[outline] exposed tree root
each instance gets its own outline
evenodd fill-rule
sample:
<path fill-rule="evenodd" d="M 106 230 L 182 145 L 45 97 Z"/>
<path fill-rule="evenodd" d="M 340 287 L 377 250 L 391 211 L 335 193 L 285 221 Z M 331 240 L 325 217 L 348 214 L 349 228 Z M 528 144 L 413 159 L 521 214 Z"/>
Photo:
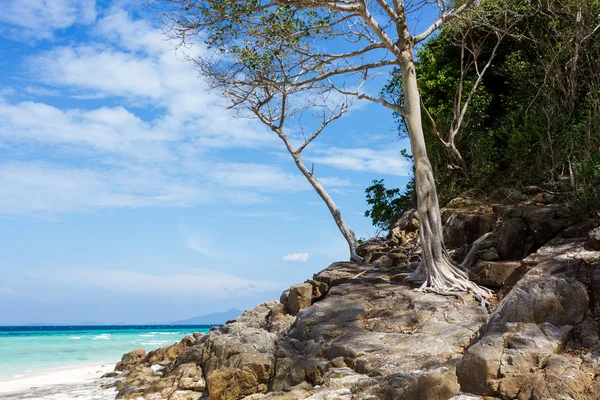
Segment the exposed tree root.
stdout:
<path fill-rule="evenodd" d="M 477 260 L 477 253 L 483 246 L 488 238 L 490 238 L 493 234 L 493 232 L 488 232 L 475 241 L 472 245 L 467 255 L 463 261 L 459 266 L 460 269 L 464 271 L 468 271 L 471 267 Z"/>
<path fill-rule="evenodd" d="M 425 268 L 422 262 L 415 271 L 406 281 L 411 282 L 421 283 L 420 287 L 415 290 L 434 293 L 446 296 L 450 296 L 463 299 L 458 293 L 463 292 L 470 292 L 482 306 L 489 304 L 486 299 L 490 298 L 493 294 L 491 290 L 480 286 L 469 280 L 468 273 L 460 269 L 449 259 L 445 259 L 434 268 Z"/>
<path fill-rule="evenodd" d="M 364 262 L 364 258 L 356 254 L 356 252 L 353 252 L 351 256 L 350 261 L 352 261 L 359 264 L 363 264 Z"/>
<path fill-rule="evenodd" d="M 459 268 L 449 255 L 445 248 L 442 223 L 433 173 L 431 166 L 426 154 L 425 144 L 421 137 L 415 133 L 421 134 L 420 120 L 406 118 L 411 136 L 411 147 L 415 164 L 415 188 L 417 196 L 419 219 L 419 235 L 422 256 L 420 265 L 409 280 L 421 282 L 421 286 L 417 290 L 434 292 L 444 295 L 461 292 L 469 292 L 483 305 L 488 303 L 486 299 L 492 297 L 492 292 L 468 280 L 468 272 Z M 410 71 L 403 70 L 403 80 L 407 73 L 414 87 L 409 87 L 407 81 L 404 82 L 405 93 L 412 89 L 413 103 L 419 108 L 418 88 L 416 86 L 416 77 L 410 75 Z"/>
<path fill-rule="evenodd" d="M 435 290 L 431 288 L 427 287 L 423 288 L 424 287 L 421 287 L 414 290 L 429 293 L 433 293 L 444 296 L 450 297 L 454 297 L 460 300 L 464 303 L 464 299 L 463 298 L 459 293 L 455 292 L 447 292 Z"/>

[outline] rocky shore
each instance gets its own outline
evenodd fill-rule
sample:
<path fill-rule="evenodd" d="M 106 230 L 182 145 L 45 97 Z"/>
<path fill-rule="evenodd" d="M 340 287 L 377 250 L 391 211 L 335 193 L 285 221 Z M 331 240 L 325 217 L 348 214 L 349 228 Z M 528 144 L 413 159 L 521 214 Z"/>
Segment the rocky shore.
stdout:
<path fill-rule="evenodd" d="M 172 346 L 145 354 L 141 349 L 124 355 L 115 372 L 107 374 L 107 386 L 115 386 L 117 399 L 222 400 L 308 399 L 312 400 L 425 399 L 560 399 L 600 399 L 600 232 L 598 221 L 580 221 L 568 206 L 532 203 L 491 206 L 463 199 L 453 201 L 443 211 L 445 240 L 457 262 L 469 268 L 471 279 L 498 292 L 489 307 L 483 307 L 468 294 L 452 297 L 416 291 L 404 280 L 413 273 L 419 258 L 417 214 L 408 212 L 386 238 L 370 239 L 358 249 L 367 263 L 337 262 L 316 274 L 310 280 L 287 289 L 278 301 L 264 303 L 204 335 L 194 334 Z"/>

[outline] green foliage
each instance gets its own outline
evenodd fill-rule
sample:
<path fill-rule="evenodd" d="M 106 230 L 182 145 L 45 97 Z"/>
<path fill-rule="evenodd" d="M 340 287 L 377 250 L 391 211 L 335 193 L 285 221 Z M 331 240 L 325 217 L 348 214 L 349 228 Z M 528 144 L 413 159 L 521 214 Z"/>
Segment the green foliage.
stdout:
<path fill-rule="evenodd" d="M 207 2 L 197 2 L 186 11 L 181 25 L 194 27 L 193 20 L 200 16 L 204 24 L 210 21 L 204 32 L 203 39 L 208 48 L 215 48 L 226 56 L 232 56 L 243 68 L 246 74 L 268 74 L 274 64 L 281 60 L 293 58 L 294 54 L 289 50 L 300 51 L 308 47 L 318 36 L 320 40 L 327 40 L 332 18 L 331 14 L 308 8 L 304 9 L 272 3 L 267 6 L 259 0 L 215 0 Z"/>
<path fill-rule="evenodd" d="M 373 180 L 372 185 L 365 189 L 367 202 L 371 208 L 365 212 L 365 217 L 370 217 L 373 225 L 382 231 L 389 231 L 404 212 L 417 206 L 414 175 L 414 166 L 413 169 L 413 175 L 407 184 L 406 189 L 402 192 L 399 188 L 391 189 L 387 189 L 384 184 L 384 180 Z M 406 150 L 402 150 L 401 155 L 407 160 L 412 162 L 413 158 Z"/>
<path fill-rule="evenodd" d="M 404 212 L 409 209 L 416 207 L 416 199 L 414 189 L 414 177 L 409 182 L 404 192 L 399 189 L 387 189 L 384 184 L 384 180 L 373 180 L 371 185 L 365 190 L 367 202 L 371 208 L 365 212 L 365 217 L 370 217 L 373 225 L 383 231 L 389 231 Z"/>
<path fill-rule="evenodd" d="M 513 0 L 507 13 L 502 12 L 502 3 L 494 0 L 479 3 L 490 21 L 506 17 L 510 20 L 513 35 L 505 38 L 498 49 L 497 55 L 470 104 L 456 144 L 468 167 L 466 171 L 448 167 L 454 164 L 452 156 L 440 144 L 428 119 L 423 120 L 428 151 L 438 185 L 438 192 L 442 202 L 467 190 L 487 191 L 506 186 L 552 183 L 579 208 L 589 212 L 600 209 L 600 79 L 600 31 L 594 29 L 600 21 L 600 3 L 596 0 L 554 0 L 550 2 Z M 489 28 L 474 28 L 472 24 L 459 23 L 445 26 L 435 37 L 418 50 L 417 72 L 423 101 L 433 117 L 440 132 L 447 132 L 453 119 L 455 95 L 461 72 L 460 40 L 466 36 L 469 43 L 479 43 L 479 71 L 485 64 L 496 42 L 496 37 Z M 401 77 L 394 71 L 383 91 L 389 97 L 402 101 Z M 463 102 L 477 78 L 475 69 L 471 67 L 464 76 Z M 404 132 L 403 121 L 398 119 L 399 131 Z"/>
<path fill-rule="evenodd" d="M 510 20 L 512 34 L 502 41 L 492 65 L 484 77 L 469 107 L 456 142 L 458 148 L 468 167 L 465 172 L 453 167 L 454 159 L 439 142 L 427 117 L 422 117 L 428 153 L 433 168 L 441 204 L 466 191 L 489 192 L 508 187 L 551 183 L 561 194 L 562 200 L 568 201 L 583 214 L 597 216 L 600 212 L 600 78 L 600 30 L 594 30 L 600 23 L 600 2 L 596 0 L 512 0 L 507 3 L 497 0 L 488 0 L 480 3 L 480 11 L 486 13 L 490 26 L 503 18 Z M 460 43 L 465 36 L 470 43 L 478 43 L 479 71 L 486 63 L 497 39 L 489 28 L 474 28 L 474 24 L 461 22 L 444 26 L 441 31 L 417 51 L 417 74 L 423 102 L 433 117 L 440 132 L 448 132 L 453 119 L 455 95 L 461 73 L 461 58 Z M 399 189 L 385 189 L 382 181 L 375 181 L 366 191 L 371 209 L 366 213 L 379 228 L 388 229 L 402 210 Z M 387 100 L 399 105 L 403 104 L 402 75 L 395 69 L 382 91 Z M 471 67 L 464 75 L 463 102 L 476 80 L 475 68 Z M 400 136 L 406 136 L 406 130 L 402 117 L 396 116 Z M 510 4 L 508 12 L 502 12 L 503 4 Z"/>

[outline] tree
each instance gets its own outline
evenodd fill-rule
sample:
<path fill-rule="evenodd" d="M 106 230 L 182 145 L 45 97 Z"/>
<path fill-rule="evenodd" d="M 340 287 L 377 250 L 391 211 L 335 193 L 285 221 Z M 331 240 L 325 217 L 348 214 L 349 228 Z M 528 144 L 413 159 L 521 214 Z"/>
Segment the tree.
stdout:
<path fill-rule="evenodd" d="M 416 200 L 414 172 L 407 184 L 403 192 L 398 188 L 389 189 L 385 187 L 384 179 L 377 180 L 373 180 L 371 185 L 365 189 L 367 204 L 371 207 L 363 214 L 367 217 L 370 217 L 372 222 L 380 231 L 390 232 L 394 225 L 403 214 L 410 209 L 414 209 L 417 205 Z M 412 156 L 405 151 L 407 150 L 402 150 L 401 155 L 408 161 L 412 162 Z"/>
<path fill-rule="evenodd" d="M 365 212 L 365 217 L 370 217 L 374 226 L 378 227 L 379 231 L 389 232 L 404 212 L 416 206 L 414 196 L 414 179 L 409 180 L 406 189 L 402 194 L 400 188 L 386 189 L 383 179 L 372 181 L 372 185 L 365 189 L 367 203 L 371 208 Z"/>
<path fill-rule="evenodd" d="M 454 117 L 454 88 L 465 70 L 465 95 L 478 79 L 477 70 L 462 68 L 460 38 L 469 33 L 469 41 L 482 44 L 471 48 L 480 49 L 480 72 L 497 44 L 497 32 L 505 37 L 497 49 L 493 64 L 487 71 L 471 101 L 455 144 L 468 166 L 466 173 L 446 166 L 457 163 L 452 155 L 435 143 L 439 140 L 431 123 L 426 118 L 424 129 L 430 159 L 438 182 L 444 182 L 438 189 L 441 202 L 467 190 L 501 195 L 506 187 L 540 185 L 553 192 L 559 199 L 571 202 L 582 212 L 597 211 L 600 197 L 599 183 L 600 137 L 599 122 L 600 86 L 597 72 L 600 67 L 600 3 L 594 0 L 513 1 L 503 4 L 493 0 L 485 0 L 477 9 L 478 20 L 448 24 L 440 30 L 439 34 L 418 50 L 419 87 L 422 99 L 443 133 L 448 132 Z M 390 80 L 388 91 L 393 94 L 400 89 L 396 77 Z M 488 14 L 484 18 L 479 17 L 483 10 Z"/>
<path fill-rule="evenodd" d="M 347 112 L 356 99 L 350 96 L 333 93 L 317 81 L 307 85 L 286 84 L 294 72 L 288 63 L 282 62 L 294 56 L 285 47 L 275 48 L 263 53 L 231 44 L 230 52 L 226 51 L 225 41 L 219 36 L 227 33 L 233 26 L 226 28 L 214 26 L 208 36 L 210 46 L 219 45 L 218 57 L 203 57 L 192 60 L 199 68 L 210 87 L 219 91 L 229 103 L 229 108 L 233 109 L 245 116 L 249 113 L 259 120 L 279 137 L 298 168 L 327 206 L 337 226 L 348 244 L 350 259 L 357 262 L 364 261 L 356 252 L 358 242 L 354 233 L 347 224 L 335 202 L 314 174 L 314 163 L 310 171 L 302 159 L 302 152 L 324 131 L 326 127 Z M 291 18 L 290 10 L 281 8 L 268 15 L 270 19 L 268 35 L 277 36 L 290 34 L 301 21 Z M 291 131 L 299 131 L 303 140 L 297 147 L 287 133 L 291 126 Z M 272 81 L 283 82 L 283 84 L 271 85 Z M 317 125 L 309 132 L 310 126 L 317 121 Z M 224 59 L 229 55 L 233 55 L 233 60 Z M 171 31 L 178 37 L 182 32 Z M 217 1 L 212 6 L 217 7 Z"/>
<path fill-rule="evenodd" d="M 446 251 L 442 234 L 442 225 L 434 176 L 425 145 L 421 113 L 421 103 L 414 59 L 415 46 L 424 41 L 446 22 L 455 18 L 475 4 L 475 0 L 469 0 L 454 9 L 453 2 L 440 0 L 411 3 L 404 0 L 160 0 L 157 6 L 165 17 L 171 36 L 185 43 L 198 38 L 217 51 L 215 56 L 201 54 L 195 61 L 202 71 L 227 76 L 228 83 L 249 88 L 249 93 L 295 88 L 311 92 L 316 84 L 318 89 L 379 103 L 400 114 L 406 123 L 415 167 L 415 185 L 420 223 L 420 239 L 422 247 L 422 261 L 413 278 L 423 281 L 419 289 L 454 296 L 456 291 L 469 291 L 482 301 L 492 293 L 469 281 L 467 273 L 458 268 Z M 363 85 L 378 72 L 389 73 L 390 67 L 398 67 L 402 74 L 403 98 L 401 103 L 390 102 L 383 97 L 370 94 Z M 412 34 L 408 21 L 424 7 L 431 7 L 432 3 L 439 7 L 440 17 L 419 34 Z M 272 70 L 285 71 L 285 74 L 271 74 Z"/>

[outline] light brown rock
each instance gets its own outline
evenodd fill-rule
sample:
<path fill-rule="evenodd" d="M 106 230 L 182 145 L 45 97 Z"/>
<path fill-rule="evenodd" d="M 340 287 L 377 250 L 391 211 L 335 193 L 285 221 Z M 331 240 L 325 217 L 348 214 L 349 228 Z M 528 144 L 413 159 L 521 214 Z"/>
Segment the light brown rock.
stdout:
<path fill-rule="evenodd" d="M 313 286 L 309 283 L 303 283 L 301 284 L 297 284 L 290 287 L 285 296 L 285 298 L 282 296 L 281 300 L 284 305 L 285 309 L 290 315 L 295 316 L 301 310 L 308 307 L 312 304 L 313 294 Z"/>
<path fill-rule="evenodd" d="M 203 377 L 203 373 L 202 369 L 192 362 L 187 364 L 183 364 L 178 366 L 171 374 L 175 376 L 178 383 L 178 390 L 184 390 L 190 391 L 203 392 L 206 388 L 206 383 Z"/>
<path fill-rule="evenodd" d="M 198 400 L 200 399 L 202 395 L 201 393 L 187 390 L 175 390 L 170 396 L 168 400 Z"/>
<path fill-rule="evenodd" d="M 419 229 L 419 217 L 417 209 L 411 209 L 406 211 L 396 223 L 394 227 L 406 232 L 413 232 Z"/>
<path fill-rule="evenodd" d="M 121 361 L 115 366 L 115 371 L 126 371 L 130 369 L 134 366 L 141 362 L 146 356 L 146 352 L 142 347 L 137 349 L 123 355 Z"/>
<path fill-rule="evenodd" d="M 470 280 L 480 285 L 492 287 L 501 287 L 515 270 L 520 266 L 520 262 L 516 261 L 487 261 L 479 260 L 473 269 L 473 271 L 469 276 Z"/>
<path fill-rule="evenodd" d="M 461 386 L 461 390 L 482 395 L 491 395 L 495 394 L 498 388 L 500 373 L 500 365 L 505 346 L 505 338 L 499 333 L 493 333 L 487 335 L 468 349 L 457 368 L 457 375 Z"/>

